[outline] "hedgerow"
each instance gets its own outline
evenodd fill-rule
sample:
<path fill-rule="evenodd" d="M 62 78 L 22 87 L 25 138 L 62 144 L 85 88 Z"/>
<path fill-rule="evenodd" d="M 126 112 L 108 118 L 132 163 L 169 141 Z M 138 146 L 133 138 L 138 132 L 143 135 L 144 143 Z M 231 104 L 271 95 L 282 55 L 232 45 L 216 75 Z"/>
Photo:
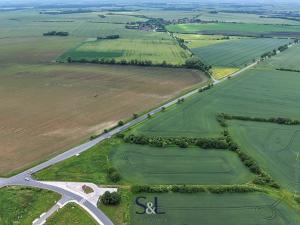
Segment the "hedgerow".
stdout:
<path fill-rule="evenodd" d="M 261 169 L 256 161 L 250 156 L 246 153 L 241 151 L 240 148 L 237 143 L 234 142 L 229 133 L 226 129 L 223 133 L 223 134 L 228 145 L 229 150 L 233 151 L 233 152 L 237 153 L 238 156 L 243 164 L 253 173 L 257 175 L 255 179 L 253 181 L 254 184 L 261 185 L 266 185 L 275 188 L 280 188 L 280 186 L 266 173 Z"/>
<path fill-rule="evenodd" d="M 152 136 L 136 135 L 132 134 L 123 138 L 126 143 L 145 145 L 148 145 L 158 147 L 174 146 L 174 145 L 178 146 L 182 148 L 186 148 L 191 145 L 196 146 L 198 146 L 204 149 L 227 149 L 228 145 L 225 139 L 221 138 L 202 138 L 180 137 L 168 137 Z"/>
<path fill-rule="evenodd" d="M 131 187 L 131 189 L 133 193 L 166 193 L 170 192 L 175 193 L 199 193 L 204 192 L 217 194 L 230 193 L 241 193 L 256 192 L 260 192 L 263 190 L 261 189 L 253 186 L 245 185 L 220 185 L 212 186 L 190 185 L 157 185 L 159 186 L 152 185 L 154 186 L 146 185 L 135 185 Z"/>
<path fill-rule="evenodd" d="M 222 118 L 222 120 L 238 120 L 247 121 L 264 122 L 275 123 L 279 124 L 288 125 L 300 125 L 300 120 L 296 120 L 288 118 L 279 117 L 265 118 L 256 117 L 244 116 L 238 116 L 222 113 L 217 115 L 217 119 L 220 118 Z"/>

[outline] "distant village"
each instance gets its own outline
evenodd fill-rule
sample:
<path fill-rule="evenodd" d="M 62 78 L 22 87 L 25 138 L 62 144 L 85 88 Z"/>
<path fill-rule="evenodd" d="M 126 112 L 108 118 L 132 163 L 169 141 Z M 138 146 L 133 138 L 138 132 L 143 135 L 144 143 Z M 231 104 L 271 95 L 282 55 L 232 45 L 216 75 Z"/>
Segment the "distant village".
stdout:
<path fill-rule="evenodd" d="M 128 29 L 132 29 L 146 31 L 166 32 L 165 27 L 167 25 L 174 24 L 178 24 L 197 23 L 214 23 L 219 21 L 204 21 L 200 19 L 193 17 L 195 18 L 188 18 L 186 17 L 184 18 L 169 20 L 165 20 L 161 18 L 150 18 L 146 21 L 130 22 L 126 24 L 126 28 Z"/>

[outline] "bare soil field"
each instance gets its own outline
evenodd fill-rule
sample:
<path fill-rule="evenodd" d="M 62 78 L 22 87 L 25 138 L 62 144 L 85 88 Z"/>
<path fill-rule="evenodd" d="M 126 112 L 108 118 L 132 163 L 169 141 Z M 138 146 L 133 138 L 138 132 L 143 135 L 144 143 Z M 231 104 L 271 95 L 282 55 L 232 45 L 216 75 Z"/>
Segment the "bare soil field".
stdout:
<path fill-rule="evenodd" d="M 19 169 L 58 153 L 82 141 L 91 135 L 115 124 L 118 120 L 130 117 L 134 113 L 141 112 L 157 105 L 186 89 L 207 80 L 205 76 L 193 70 L 151 68 L 123 66 L 49 64 L 49 65 L 22 64 L 3 67 L 0 73 L 0 155 L 0 174 L 5 175 Z"/>

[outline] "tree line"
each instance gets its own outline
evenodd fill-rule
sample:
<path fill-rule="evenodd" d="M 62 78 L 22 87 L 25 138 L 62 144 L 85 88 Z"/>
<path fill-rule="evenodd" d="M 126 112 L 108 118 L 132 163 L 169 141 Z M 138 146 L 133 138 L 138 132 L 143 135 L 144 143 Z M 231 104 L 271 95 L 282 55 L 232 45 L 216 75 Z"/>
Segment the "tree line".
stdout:
<path fill-rule="evenodd" d="M 171 192 L 176 193 L 205 193 L 203 192 L 216 194 L 231 193 L 241 193 L 258 192 L 262 192 L 263 190 L 257 187 L 248 185 L 216 185 L 212 186 L 194 185 L 135 185 L 131 187 L 131 191 L 134 193 L 167 193 Z"/>
<path fill-rule="evenodd" d="M 288 49 L 289 45 L 293 43 L 291 42 L 288 44 L 287 44 L 280 46 L 276 49 L 274 49 L 271 51 L 264 53 L 261 55 L 261 59 L 263 60 L 267 58 L 271 58 L 273 56 L 277 55 L 277 51 L 282 52 Z M 300 40 L 296 39 L 295 38 L 294 43 L 298 43 L 299 41 Z"/>
<path fill-rule="evenodd" d="M 224 138 L 203 138 L 181 137 L 167 137 L 155 136 L 151 136 L 137 135 L 131 134 L 127 136 L 125 136 L 123 140 L 127 143 L 143 145 L 147 145 L 157 147 L 178 146 L 182 148 L 186 148 L 190 146 L 190 145 L 194 146 L 198 146 L 204 149 L 228 149 L 228 145 L 224 139 Z"/>
<path fill-rule="evenodd" d="M 99 36 L 98 35 L 97 40 L 104 40 L 115 39 L 119 39 L 120 37 L 120 35 L 116 35 L 118 34 L 114 35 L 108 35 L 103 37 Z"/>
<path fill-rule="evenodd" d="M 246 153 L 242 151 L 238 144 L 234 142 L 229 133 L 226 129 L 225 131 L 224 129 L 223 134 L 227 143 L 229 147 L 229 150 L 235 152 L 238 156 L 243 164 L 253 173 L 257 175 L 253 181 L 254 184 L 260 185 L 264 185 L 279 189 L 280 187 L 271 177 L 271 176 L 261 169 L 257 162 L 250 156 Z"/>
<path fill-rule="evenodd" d="M 165 60 L 161 63 L 154 63 L 150 60 L 136 60 L 138 59 L 129 60 L 123 59 L 119 61 L 116 61 L 113 57 L 112 59 L 108 58 L 91 59 L 91 60 L 83 58 L 81 59 L 74 59 L 70 57 L 68 57 L 67 60 L 68 63 L 82 63 L 101 64 L 121 65 L 125 65 L 144 66 L 160 67 L 175 68 L 181 68 L 184 66 L 180 65 L 176 65 L 167 63 Z"/>
<path fill-rule="evenodd" d="M 50 31 L 42 34 L 44 35 L 42 36 L 67 36 L 70 34 L 68 32 L 58 31 Z"/>
<path fill-rule="evenodd" d="M 300 70 L 295 69 L 281 68 L 276 68 L 276 70 L 281 71 L 295 72 L 298 72 L 299 74 Z"/>
<path fill-rule="evenodd" d="M 291 119 L 289 118 L 279 117 L 263 118 L 259 117 L 241 116 L 230 115 L 228 114 L 222 113 L 217 115 L 217 119 L 220 124 L 220 125 L 224 127 L 224 124 L 226 127 L 226 123 L 225 120 L 238 120 L 247 121 L 262 122 L 275 123 L 283 125 L 300 125 L 300 120 Z"/>

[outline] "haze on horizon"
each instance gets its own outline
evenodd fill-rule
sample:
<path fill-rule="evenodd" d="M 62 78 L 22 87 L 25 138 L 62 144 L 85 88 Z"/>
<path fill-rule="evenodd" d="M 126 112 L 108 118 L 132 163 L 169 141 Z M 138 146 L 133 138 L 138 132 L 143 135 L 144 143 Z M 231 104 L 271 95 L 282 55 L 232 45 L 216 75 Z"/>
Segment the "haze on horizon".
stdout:
<path fill-rule="evenodd" d="M 62 1 L 58 0 L 49 0 L 45 1 L 35 0 L 0 0 L 0 5 L 3 6 L 8 5 L 6 6 L 13 5 L 40 5 L 53 4 L 66 5 L 70 4 L 74 5 L 91 4 L 105 4 L 110 3 L 114 4 L 121 3 L 200 3 L 198 4 L 205 3 L 232 3 L 255 4 L 269 4 L 292 3 L 300 3 L 296 0 L 262 0 L 264 1 L 256 0 L 250 0 L 252 1 L 246 0 L 205 0 L 198 2 L 200 1 L 192 0 L 162 0 L 164 1 L 158 0 L 100 0 L 102 1 L 96 0 L 80 0 L 82 1 L 66 0 Z"/>

